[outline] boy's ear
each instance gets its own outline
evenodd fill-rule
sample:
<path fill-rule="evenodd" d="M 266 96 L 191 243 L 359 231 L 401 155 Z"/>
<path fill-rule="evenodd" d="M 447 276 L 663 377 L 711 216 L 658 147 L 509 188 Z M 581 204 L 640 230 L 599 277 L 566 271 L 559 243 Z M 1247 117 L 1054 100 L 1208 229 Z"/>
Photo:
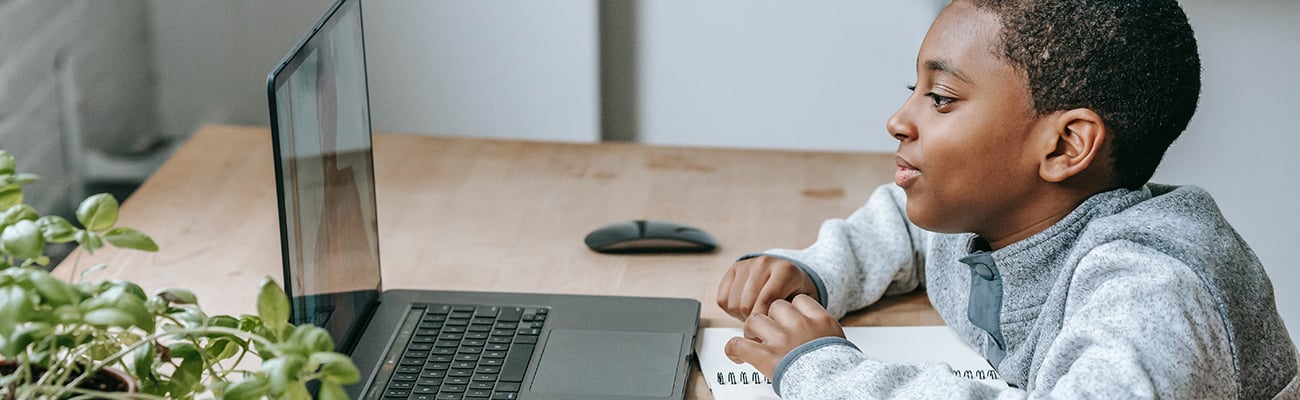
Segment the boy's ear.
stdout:
<path fill-rule="evenodd" d="M 1101 117 L 1090 109 L 1080 108 L 1060 112 L 1049 117 L 1048 126 L 1054 133 L 1055 147 L 1040 165 L 1040 177 L 1049 182 L 1058 183 L 1080 174 L 1089 169 L 1094 163 L 1104 159 L 1102 155 L 1106 141 L 1107 133 L 1105 125 Z M 1048 137 L 1049 142 L 1053 139 Z"/>

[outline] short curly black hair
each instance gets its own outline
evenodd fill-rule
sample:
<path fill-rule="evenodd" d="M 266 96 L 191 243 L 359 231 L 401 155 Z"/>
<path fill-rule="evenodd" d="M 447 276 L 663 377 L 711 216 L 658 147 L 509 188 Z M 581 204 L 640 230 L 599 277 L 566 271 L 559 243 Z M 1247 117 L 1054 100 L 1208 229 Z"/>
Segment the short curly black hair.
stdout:
<path fill-rule="evenodd" d="M 997 16 L 1001 22 L 1002 57 L 1027 76 L 1034 109 L 1040 115 L 1077 108 L 1091 109 L 1102 118 L 1111 137 L 1112 163 L 1119 186 L 1135 189 L 1149 181 L 1169 146 L 1185 130 L 1197 106 L 1201 84 L 1201 65 L 1194 33 L 1184 12 L 1175 0 L 971 0 L 976 7 Z"/>

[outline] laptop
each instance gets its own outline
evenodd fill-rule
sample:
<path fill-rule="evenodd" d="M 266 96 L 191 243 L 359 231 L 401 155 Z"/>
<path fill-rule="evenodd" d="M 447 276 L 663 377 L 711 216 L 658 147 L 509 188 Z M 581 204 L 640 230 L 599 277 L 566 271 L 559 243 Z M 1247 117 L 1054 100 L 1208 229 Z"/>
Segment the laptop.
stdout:
<path fill-rule="evenodd" d="M 694 299 L 651 298 L 459 291 L 382 290 L 370 118 L 362 29 L 362 9 L 359 0 L 339 0 L 267 76 L 279 210 L 285 288 L 291 298 L 293 323 L 312 323 L 329 330 L 339 351 L 350 355 L 362 372 L 362 381 L 345 388 L 353 399 L 683 399 L 701 305 Z"/>

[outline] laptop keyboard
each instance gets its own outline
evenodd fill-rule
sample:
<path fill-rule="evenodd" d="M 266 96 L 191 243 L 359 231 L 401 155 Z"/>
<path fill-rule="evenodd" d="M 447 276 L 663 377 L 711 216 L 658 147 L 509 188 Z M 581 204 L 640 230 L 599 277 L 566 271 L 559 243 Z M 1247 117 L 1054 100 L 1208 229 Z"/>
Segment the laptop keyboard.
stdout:
<path fill-rule="evenodd" d="M 539 307 L 415 304 L 408 319 L 414 321 L 418 312 L 418 323 L 406 342 L 394 346 L 406 346 L 384 390 L 384 399 L 441 400 L 481 399 L 506 400 L 517 399 L 526 369 L 549 311 Z"/>

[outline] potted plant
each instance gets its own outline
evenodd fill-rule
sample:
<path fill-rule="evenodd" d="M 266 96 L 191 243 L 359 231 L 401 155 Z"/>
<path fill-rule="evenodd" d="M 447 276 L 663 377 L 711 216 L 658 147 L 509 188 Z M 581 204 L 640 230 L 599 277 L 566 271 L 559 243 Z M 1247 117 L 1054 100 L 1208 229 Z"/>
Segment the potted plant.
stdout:
<path fill-rule="evenodd" d="M 51 259 L 45 254 L 46 244 L 77 242 L 77 259 L 82 251 L 91 252 L 107 246 L 157 252 L 157 245 L 146 234 L 117 225 L 118 203 L 110 194 L 91 195 L 75 210 L 79 228 L 60 216 L 41 215 L 22 201 L 22 187 L 38 180 L 34 175 L 16 172 L 15 157 L 0 149 L 0 376 L 0 399 L 77 398 L 187 399 L 203 395 L 226 399 L 272 398 L 279 399 L 309 399 L 308 382 L 318 381 L 320 399 L 347 399 L 341 386 L 359 380 L 359 372 L 348 356 L 333 351 L 334 345 L 326 330 L 310 325 L 295 326 L 288 323 L 289 303 L 282 289 L 271 278 L 264 279 L 257 300 L 257 315 L 206 315 L 192 292 L 177 288 L 162 289 L 149 296 L 135 283 L 123 281 L 93 281 L 89 279 L 102 265 L 77 273 L 75 259 L 70 281 L 58 279 L 45 270 Z"/>

